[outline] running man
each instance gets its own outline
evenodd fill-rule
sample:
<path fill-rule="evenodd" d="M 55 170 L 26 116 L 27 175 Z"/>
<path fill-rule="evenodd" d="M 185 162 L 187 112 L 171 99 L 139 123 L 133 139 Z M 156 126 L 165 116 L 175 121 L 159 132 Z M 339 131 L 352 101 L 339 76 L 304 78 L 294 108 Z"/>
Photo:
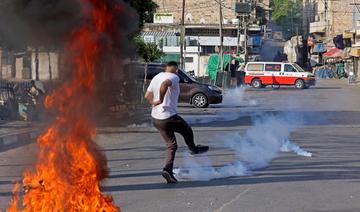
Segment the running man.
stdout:
<path fill-rule="evenodd" d="M 177 74 L 178 70 L 178 66 L 176 62 L 168 62 L 165 72 L 160 73 L 153 78 L 146 92 L 145 97 L 152 106 L 152 112 L 151 114 L 153 123 L 166 143 L 167 149 L 167 153 L 165 166 L 163 170 L 162 175 L 168 183 L 177 183 L 177 179 L 173 176 L 173 168 L 176 150 L 178 146 L 176 141 L 175 132 L 181 134 L 184 138 L 185 142 L 192 154 L 199 154 L 207 152 L 210 148 L 207 146 L 195 145 L 193 132 L 191 127 L 186 122 L 186 121 L 177 114 L 177 108 L 180 91 L 179 82 L 180 80 Z"/>

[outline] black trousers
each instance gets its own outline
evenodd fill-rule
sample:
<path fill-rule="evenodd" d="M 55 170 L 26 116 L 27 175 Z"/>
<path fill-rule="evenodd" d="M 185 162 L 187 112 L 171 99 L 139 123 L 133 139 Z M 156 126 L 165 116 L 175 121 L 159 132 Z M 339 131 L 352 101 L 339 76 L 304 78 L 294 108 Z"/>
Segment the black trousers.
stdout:
<path fill-rule="evenodd" d="M 167 119 L 163 120 L 153 119 L 153 123 L 155 127 L 159 132 L 162 137 L 166 143 L 167 149 L 166 160 L 164 169 L 172 172 L 173 168 L 176 151 L 178 146 L 176 140 L 175 133 L 178 133 L 182 135 L 184 139 L 186 144 L 190 150 L 190 151 L 194 151 L 195 149 L 194 137 L 192 129 L 186 122 L 184 119 L 177 115 L 175 115 Z"/>

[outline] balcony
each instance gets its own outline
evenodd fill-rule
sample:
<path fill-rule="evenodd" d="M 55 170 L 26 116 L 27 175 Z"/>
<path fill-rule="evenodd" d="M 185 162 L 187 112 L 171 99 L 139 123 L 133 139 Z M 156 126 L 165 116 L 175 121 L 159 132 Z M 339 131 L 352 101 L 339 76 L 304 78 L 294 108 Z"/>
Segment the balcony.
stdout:
<path fill-rule="evenodd" d="M 326 22 L 324 21 L 320 21 L 318 22 L 314 22 L 310 23 L 310 33 L 325 33 L 326 31 Z"/>

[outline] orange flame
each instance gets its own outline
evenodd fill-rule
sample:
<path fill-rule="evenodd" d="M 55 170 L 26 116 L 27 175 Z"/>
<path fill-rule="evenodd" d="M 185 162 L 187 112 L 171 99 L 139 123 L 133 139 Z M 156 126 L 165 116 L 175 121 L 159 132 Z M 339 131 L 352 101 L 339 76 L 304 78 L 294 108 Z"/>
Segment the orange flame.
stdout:
<path fill-rule="evenodd" d="M 18 183 L 14 189 L 14 196 L 7 211 L 11 212 L 22 211 L 28 212 L 79 211 L 87 211 L 91 212 L 100 211 L 112 212 L 121 210 L 114 205 L 112 197 L 104 195 L 100 189 L 100 183 L 107 175 L 106 159 L 93 140 L 96 135 L 96 130 L 95 126 L 89 117 L 92 111 L 92 105 L 95 100 L 95 80 L 101 65 L 101 56 L 111 50 L 111 34 L 116 26 L 114 18 L 116 13 L 120 12 L 120 6 L 112 4 L 104 0 L 79 0 L 82 6 L 82 12 L 87 19 L 84 25 L 73 33 L 66 46 L 67 62 L 72 69 L 72 80 L 64 84 L 51 95 L 46 98 L 45 103 L 46 108 L 53 109 L 57 112 L 57 119 L 38 140 L 39 151 L 38 160 L 34 171 L 25 171 L 23 177 L 24 194 L 20 199 L 21 187 Z"/>

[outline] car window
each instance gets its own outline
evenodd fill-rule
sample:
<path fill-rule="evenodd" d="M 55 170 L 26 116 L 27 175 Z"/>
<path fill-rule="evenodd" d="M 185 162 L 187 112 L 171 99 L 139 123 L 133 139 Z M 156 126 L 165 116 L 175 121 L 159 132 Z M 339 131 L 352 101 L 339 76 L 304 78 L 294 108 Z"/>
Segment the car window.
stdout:
<path fill-rule="evenodd" d="M 265 67 L 265 71 L 272 72 L 280 72 L 281 70 L 281 64 L 266 64 Z"/>
<path fill-rule="evenodd" d="M 297 71 L 292 65 L 286 64 L 284 67 L 284 72 L 297 72 Z"/>
<path fill-rule="evenodd" d="M 161 65 L 149 65 L 147 71 L 147 80 L 151 80 L 158 74 L 165 71 L 165 67 Z M 140 64 L 136 66 L 136 71 L 138 74 L 138 78 L 142 79 L 144 78 L 145 70 L 145 65 L 141 64 Z"/>
<path fill-rule="evenodd" d="M 247 71 L 263 71 L 264 69 L 264 64 L 249 64 L 247 68 Z"/>

